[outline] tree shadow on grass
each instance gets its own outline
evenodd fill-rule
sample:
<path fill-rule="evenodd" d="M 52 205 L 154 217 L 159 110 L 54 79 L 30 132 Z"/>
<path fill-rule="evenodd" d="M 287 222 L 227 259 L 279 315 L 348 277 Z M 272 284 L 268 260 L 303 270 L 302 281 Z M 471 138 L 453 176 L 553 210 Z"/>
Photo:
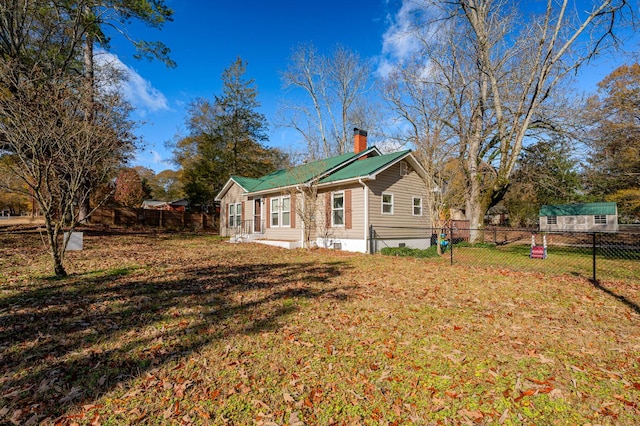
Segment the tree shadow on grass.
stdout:
<path fill-rule="evenodd" d="M 589 279 L 589 282 L 597 289 L 607 294 L 615 299 L 619 301 L 634 311 L 638 314 L 640 314 L 640 306 L 633 301 L 622 295 L 618 294 L 612 290 L 606 287 L 600 282 L 597 280 Z"/>
<path fill-rule="evenodd" d="M 10 422 L 21 423 L 57 419 L 74 408 L 90 403 L 111 390 L 155 368 L 196 351 L 213 342 L 233 336 L 274 331 L 281 327 L 304 300 L 324 299 L 347 300 L 354 287 L 335 283 L 334 279 L 349 267 L 341 262 L 327 263 L 244 264 L 204 267 L 182 267 L 168 271 L 163 277 L 132 269 L 75 275 L 61 281 L 40 280 L 34 288 L 0 300 L 0 423 Z"/>

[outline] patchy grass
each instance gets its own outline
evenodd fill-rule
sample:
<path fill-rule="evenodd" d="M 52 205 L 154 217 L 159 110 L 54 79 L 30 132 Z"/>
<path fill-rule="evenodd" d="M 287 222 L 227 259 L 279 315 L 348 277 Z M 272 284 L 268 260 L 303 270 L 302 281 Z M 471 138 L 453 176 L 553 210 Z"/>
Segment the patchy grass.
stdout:
<path fill-rule="evenodd" d="M 91 424 L 433 424 L 637 424 L 640 416 L 640 289 L 634 282 L 621 280 L 596 285 L 573 275 L 548 276 L 537 272 L 514 272 L 504 269 L 453 267 L 441 259 L 419 259 L 351 254 L 324 250 L 284 250 L 252 244 L 230 244 L 208 236 L 173 235 L 85 236 L 84 251 L 69 253 L 69 278 L 48 281 L 48 258 L 36 235 L 0 236 L 0 423 Z"/>

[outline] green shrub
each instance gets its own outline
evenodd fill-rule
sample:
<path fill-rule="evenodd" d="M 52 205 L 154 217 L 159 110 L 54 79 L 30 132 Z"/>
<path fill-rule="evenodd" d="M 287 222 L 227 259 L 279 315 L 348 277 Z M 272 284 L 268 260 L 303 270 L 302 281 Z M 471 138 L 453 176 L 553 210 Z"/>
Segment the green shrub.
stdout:
<path fill-rule="evenodd" d="M 438 256 L 437 252 L 437 248 L 435 245 L 425 249 L 416 249 L 408 247 L 385 247 L 380 250 L 381 254 L 390 256 L 407 257 L 425 258 Z"/>

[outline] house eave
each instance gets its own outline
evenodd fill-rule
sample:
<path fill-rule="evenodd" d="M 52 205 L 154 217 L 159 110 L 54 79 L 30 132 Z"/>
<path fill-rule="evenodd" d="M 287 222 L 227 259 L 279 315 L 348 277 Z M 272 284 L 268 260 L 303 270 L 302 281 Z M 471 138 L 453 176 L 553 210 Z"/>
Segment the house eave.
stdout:
<path fill-rule="evenodd" d="M 376 176 L 390 167 L 400 162 L 401 161 L 409 159 L 412 164 L 411 164 L 414 169 L 423 179 L 427 179 L 429 176 L 426 170 L 417 160 L 413 155 L 411 150 L 404 155 L 385 165 L 381 167 L 372 173 L 371 176 L 375 179 Z"/>
<path fill-rule="evenodd" d="M 323 188 L 343 185 L 349 183 L 356 183 L 363 182 L 376 179 L 376 177 L 371 175 L 367 175 L 363 176 L 358 176 L 346 179 L 335 181 L 319 184 L 317 188 Z"/>
<path fill-rule="evenodd" d="M 300 183 L 298 184 L 290 185 L 257 191 L 253 192 L 246 192 L 247 197 L 255 196 L 259 196 L 272 193 L 277 193 L 288 192 L 297 187 L 301 185 L 305 185 L 305 183 Z"/>
<path fill-rule="evenodd" d="M 355 155 L 351 158 L 337 165 L 331 169 L 327 170 L 314 178 L 320 181 L 325 177 L 330 175 L 338 170 L 343 168 L 364 157 L 374 152 L 378 156 L 382 154 L 377 147 L 373 146 Z M 308 183 L 303 181 L 301 184 Z"/>
<path fill-rule="evenodd" d="M 320 174 L 311 178 L 306 181 L 299 182 L 294 184 L 266 189 L 258 191 L 246 191 L 246 196 L 259 196 L 267 194 L 288 191 L 290 191 L 301 185 L 306 185 L 315 180 L 319 181 L 340 169 L 349 165 L 363 157 L 373 153 L 377 155 L 382 155 L 378 148 L 373 146 L 355 155 L 351 158 L 343 162 L 328 170 L 326 170 Z"/>

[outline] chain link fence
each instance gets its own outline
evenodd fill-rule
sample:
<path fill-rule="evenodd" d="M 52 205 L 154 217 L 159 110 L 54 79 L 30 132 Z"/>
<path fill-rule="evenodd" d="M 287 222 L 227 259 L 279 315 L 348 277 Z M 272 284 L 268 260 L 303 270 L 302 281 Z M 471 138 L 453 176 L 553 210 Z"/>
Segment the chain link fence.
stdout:
<path fill-rule="evenodd" d="M 428 241 L 427 246 L 434 246 L 440 241 L 443 252 L 435 261 L 446 262 L 450 264 L 536 272 L 554 275 L 565 274 L 584 277 L 594 281 L 622 281 L 640 284 L 640 232 L 593 233 L 563 232 L 548 232 L 542 233 L 535 230 L 492 227 L 481 229 L 474 229 L 451 227 L 436 229 L 430 228 L 370 227 L 369 253 L 375 253 L 386 247 L 406 247 L 425 248 L 423 242 Z M 470 241 L 472 235 L 476 235 L 475 242 Z"/>

